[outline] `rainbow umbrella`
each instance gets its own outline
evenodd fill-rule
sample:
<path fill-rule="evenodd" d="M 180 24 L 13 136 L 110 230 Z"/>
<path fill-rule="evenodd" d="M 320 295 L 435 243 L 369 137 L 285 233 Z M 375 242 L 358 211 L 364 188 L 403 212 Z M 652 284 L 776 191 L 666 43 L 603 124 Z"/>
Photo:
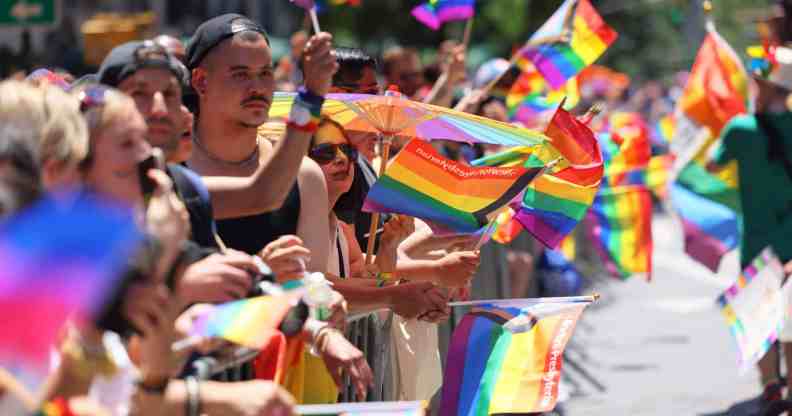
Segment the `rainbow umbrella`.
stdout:
<path fill-rule="evenodd" d="M 438 139 L 469 143 L 483 143 L 507 146 L 536 146 L 550 141 L 541 133 L 518 127 L 510 124 L 441 107 L 409 100 L 396 91 L 387 91 L 385 95 L 353 94 L 327 94 L 321 112 L 340 124 L 348 131 L 368 133 L 378 133 L 384 135 L 382 160 L 388 160 L 391 142 L 395 137 L 407 139 L 414 138 L 429 140 Z M 287 118 L 296 94 L 292 93 L 275 93 L 269 115 L 270 119 L 283 119 Z M 368 243 L 366 260 L 367 264 L 371 262 L 375 239 L 371 238 Z M 370 235 L 375 235 L 379 215 L 376 211 L 372 216 Z M 382 176 L 387 163 L 381 163 L 379 175 Z"/>
<path fill-rule="evenodd" d="M 379 133 L 385 136 L 408 139 L 415 138 L 426 140 L 446 140 L 469 143 L 483 143 L 507 146 L 529 146 L 542 144 L 548 141 L 544 134 L 502 122 L 441 107 L 409 100 L 397 92 L 389 91 L 383 96 L 364 94 L 327 94 L 321 113 L 341 124 L 347 131 L 371 133 Z M 283 120 L 287 118 L 296 94 L 276 92 L 269 114 L 270 120 Z"/>

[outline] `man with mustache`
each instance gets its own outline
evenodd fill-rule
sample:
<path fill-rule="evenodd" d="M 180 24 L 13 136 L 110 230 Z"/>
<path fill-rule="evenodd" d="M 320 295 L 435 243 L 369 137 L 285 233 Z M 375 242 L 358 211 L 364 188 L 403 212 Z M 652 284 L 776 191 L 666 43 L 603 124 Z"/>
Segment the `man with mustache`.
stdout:
<path fill-rule="evenodd" d="M 305 125 L 295 121 L 286 132 L 284 139 L 292 144 L 291 148 L 282 147 L 276 150 L 274 156 L 282 158 L 279 162 L 266 161 L 247 178 L 203 178 L 178 163 L 181 156 L 179 143 L 184 133 L 189 112 L 185 114 L 182 103 L 182 88 L 188 77 L 187 69 L 161 46 L 151 41 L 126 43 L 112 50 L 99 69 L 98 78 L 103 84 L 115 87 L 132 97 L 148 125 L 147 140 L 154 146 L 162 149 L 169 163 L 167 171 L 172 178 L 179 195 L 188 207 L 193 233 L 192 240 L 202 246 L 213 246 L 216 233 L 213 216 L 237 216 L 266 211 L 269 204 L 278 204 L 282 195 L 264 196 L 260 186 L 270 184 L 277 190 L 279 181 L 285 183 L 287 191 L 294 180 L 294 172 L 307 150 L 310 133 Z M 253 257 L 245 253 L 228 250 L 223 253 L 213 254 L 188 266 L 180 279 L 175 292 L 188 303 L 201 302 L 216 303 L 244 297 L 249 293 L 253 283 L 250 271 L 257 271 Z M 371 373 L 361 353 L 345 340 L 339 331 L 324 331 L 321 340 L 318 335 L 324 324 L 309 319 L 302 331 L 322 345 L 317 347 L 328 368 L 354 372 L 353 379 L 361 386 L 366 385 Z M 289 273 L 289 268 L 300 267 L 297 257 L 309 254 L 296 238 L 286 236 L 267 246 L 269 255 L 262 257 L 278 276 Z M 250 37 L 264 36 L 262 30 L 252 22 L 235 14 L 230 19 L 221 15 L 220 22 L 210 21 L 209 33 L 200 30 L 196 35 L 216 44 L 240 34 Z M 252 94 L 243 100 L 242 106 L 260 108 L 262 103 L 271 102 L 271 95 Z M 190 201 L 200 199 L 199 210 Z M 308 58 L 314 58 L 315 54 L 307 53 Z M 322 63 L 321 56 L 315 62 Z"/>
<path fill-rule="evenodd" d="M 305 157 L 312 133 L 311 111 L 319 112 L 324 95 L 328 92 L 337 64 L 332 52 L 331 34 L 323 33 L 312 36 L 302 50 L 302 65 L 304 84 L 298 95 L 295 120 L 289 122 L 285 136 L 274 144 L 258 134 L 257 128 L 267 121 L 275 87 L 272 53 L 266 34 L 254 23 L 241 15 L 229 14 L 211 19 L 200 26 L 188 44 L 186 58 L 191 74 L 191 85 L 197 96 L 197 108 L 192 108 L 196 118 L 193 135 L 195 145 L 188 166 L 203 176 L 210 189 L 218 182 L 212 177 L 250 182 L 264 174 L 268 180 L 239 197 L 223 191 L 217 201 L 223 205 L 248 204 L 250 209 L 233 212 L 219 206 L 215 213 L 220 235 L 230 247 L 252 254 L 258 253 L 267 245 L 285 235 L 299 235 L 310 251 L 308 270 L 325 272 L 329 249 L 326 236 L 329 228 L 327 216 L 318 214 L 327 202 L 321 192 L 305 193 L 299 190 L 325 188 L 323 173 L 316 163 Z M 300 240 L 282 240 L 274 252 L 292 249 Z M 302 269 L 296 267 L 288 278 L 301 277 Z M 224 28 L 232 35 L 221 37 L 216 34 Z"/>

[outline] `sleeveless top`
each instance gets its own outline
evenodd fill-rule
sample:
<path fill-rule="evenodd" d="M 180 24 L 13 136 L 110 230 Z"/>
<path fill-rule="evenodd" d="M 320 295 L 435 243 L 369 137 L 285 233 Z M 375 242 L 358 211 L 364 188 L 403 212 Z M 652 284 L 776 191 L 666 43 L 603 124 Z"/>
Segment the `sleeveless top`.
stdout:
<path fill-rule="evenodd" d="M 328 262 L 328 272 L 336 275 L 342 278 L 349 278 L 351 273 L 350 271 L 349 254 L 349 243 L 345 235 L 337 218 L 334 216 L 331 220 L 335 225 L 333 234 L 330 236 L 332 244 L 331 244 Z"/>
<path fill-rule="evenodd" d="M 296 235 L 301 204 L 298 185 L 295 183 L 282 206 L 278 209 L 267 213 L 250 216 L 221 220 L 217 220 L 217 227 L 220 235 L 228 247 L 251 254 L 256 254 L 269 243 L 284 235 Z"/>

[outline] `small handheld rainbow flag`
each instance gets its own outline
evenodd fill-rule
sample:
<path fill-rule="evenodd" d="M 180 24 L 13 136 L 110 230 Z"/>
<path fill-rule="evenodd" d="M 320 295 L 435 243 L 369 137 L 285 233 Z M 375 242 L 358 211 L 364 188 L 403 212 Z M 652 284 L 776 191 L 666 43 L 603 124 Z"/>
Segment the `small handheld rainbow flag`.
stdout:
<path fill-rule="evenodd" d="M 190 338 L 221 338 L 240 345 L 252 348 L 261 348 L 265 346 L 279 326 L 291 307 L 295 305 L 298 298 L 295 291 L 288 294 L 279 296 L 263 296 L 235 301 L 222 304 L 208 311 L 197 319 L 194 323 L 190 333 Z"/>
<path fill-rule="evenodd" d="M 526 68 L 511 87 L 506 98 L 506 103 L 510 120 L 521 124 L 527 128 L 539 128 L 544 129 L 551 118 L 559 104 L 563 101 L 565 110 L 570 110 L 578 104 L 580 98 L 577 80 L 574 76 L 567 82 L 563 88 L 556 90 L 551 90 L 540 73 L 530 64 L 530 68 Z"/>
<path fill-rule="evenodd" d="M 444 158 L 427 142 L 413 138 L 390 163 L 383 174 L 371 188 L 366 198 L 363 209 L 367 212 L 387 212 L 404 214 L 427 220 L 453 232 L 462 233 L 476 233 L 486 226 L 500 213 L 500 209 L 508 204 L 542 172 L 543 167 L 473 167 Z"/>
<path fill-rule="evenodd" d="M 642 186 L 607 188 L 601 188 L 590 209 L 586 223 L 592 241 L 608 272 L 615 277 L 624 279 L 637 274 L 646 276 L 649 281 L 651 278 L 653 241 L 651 223 L 653 207 L 650 192 Z"/>
<path fill-rule="evenodd" d="M 546 134 L 551 140 L 549 145 L 516 148 L 472 162 L 477 166 L 495 166 L 534 165 L 538 163 L 549 163 L 560 155 L 563 159 L 549 172 L 537 177 L 525 191 L 522 201 L 516 202 L 512 205 L 516 212 L 515 219 L 537 239 L 549 248 L 556 248 L 584 216 L 595 197 L 603 175 L 603 159 L 599 144 L 593 132 L 583 123 L 563 109 L 559 108 L 547 127 Z"/>
<path fill-rule="evenodd" d="M 415 7 L 411 13 L 417 20 L 432 29 L 437 31 L 447 21 L 466 20 L 472 18 L 475 13 L 475 0 L 430 0 L 428 2 Z"/>
<path fill-rule="evenodd" d="M 603 133 L 598 136 L 603 153 L 605 168 L 605 176 L 603 182 L 590 210 L 586 221 L 588 233 L 607 270 L 615 277 L 623 279 L 639 273 L 651 279 L 652 255 L 652 234 L 651 223 L 653 206 L 650 193 L 646 183 L 651 154 L 649 139 L 645 125 L 637 115 L 630 113 L 612 114 L 610 125 L 612 133 Z"/>
<path fill-rule="evenodd" d="M 693 258 L 715 272 L 724 254 L 738 245 L 740 234 L 739 224 L 742 216 L 738 190 L 738 171 L 736 161 L 720 166 L 715 166 L 713 156 L 721 144 L 720 133 L 724 126 L 735 116 L 747 112 L 749 95 L 748 90 L 749 80 L 748 75 L 737 55 L 727 42 L 715 30 L 710 30 L 698 53 L 685 89 L 677 104 L 677 126 L 671 150 L 675 157 L 675 181 L 671 194 L 674 206 L 683 222 L 685 233 L 685 250 Z"/>
<path fill-rule="evenodd" d="M 607 48 L 615 41 L 618 35 L 611 27 L 606 24 L 588 0 L 566 0 L 550 18 L 528 41 L 524 47 L 517 52 L 517 65 L 525 69 L 531 62 L 554 90 L 561 88 L 567 80 L 578 74 L 582 69 L 591 64 L 604 53 Z"/>
<path fill-rule="evenodd" d="M 47 358 L 60 335 L 66 320 L 72 318 L 93 319 L 101 312 L 112 293 L 116 291 L 129 257 L 134 253 L 143 237 L 136 227 L 131 210 L 115 205 L 96 196 L 83 193 L 55 198 L 45 198 L 0 225 L 0 313 L 3 317 L 3 328 L 0 332 L 0 363 L 22 364 L 30 372 L 46 371 Z"/>
<path fill-rule="evenodd" d="M 496 303 L 475 308 L 464 317 L 453 333 L 449 348 L 442 392 L 440 415 L 444 416 L 547 412 L 554 408 L 558 397 L 558 384 L 561 374 L 563 352 L 583 311 L 590 302 L 565 301 L 559 297 L 559 302 L 521 305 L 516 300 L 502 306 Z"/>

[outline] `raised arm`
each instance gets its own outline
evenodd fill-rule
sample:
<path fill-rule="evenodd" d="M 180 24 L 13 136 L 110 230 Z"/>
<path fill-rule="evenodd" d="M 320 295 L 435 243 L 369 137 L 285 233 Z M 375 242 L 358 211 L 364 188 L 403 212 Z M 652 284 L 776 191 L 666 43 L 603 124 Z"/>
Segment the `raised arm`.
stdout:
<path fill-rule="evenodd" d="M 274 210 L 282 205 L 293 185 L 303 158 L 306 154 L 312 134 L 311 123 L 307 120 L 290 120 L 283 138 L 276 143 L 270 157 L 262 162 L 256 172 L 248 178 L 204 178 L 212 198 L 215 218 L 220 219 L 254 215 Z M 304 49 L 303 66 L 305 77 L 305 91 L 300 93 L 293 107 L 301 107 L 310 112 L 310 116 L 318 118 L 323 98 L 330 88 L 332 77 L 338 67 L 335 57 L 331 54 L 332 46 L 332 36 L 327 33 L 321 33 L 311 38 Z"/>

